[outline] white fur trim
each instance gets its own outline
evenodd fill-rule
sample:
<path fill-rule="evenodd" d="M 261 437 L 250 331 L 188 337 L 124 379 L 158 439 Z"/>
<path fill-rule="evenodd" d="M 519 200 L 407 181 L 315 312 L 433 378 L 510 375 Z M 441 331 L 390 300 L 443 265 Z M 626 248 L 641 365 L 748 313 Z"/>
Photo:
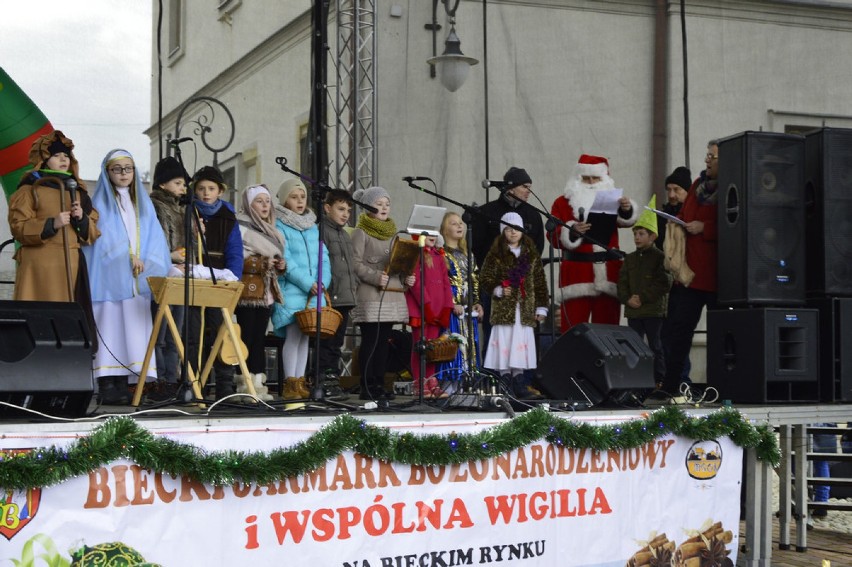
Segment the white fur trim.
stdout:
<path fill-rule="evenodd" d="M 617 284 L 608 280 L 607 275 L 606 263 L 594 263 L 593 267 L 594 281 L 567 285 L 563 286 L 558 289 L 559 301 L 560 303 L 570 299 L 582 297 L 598 296 L 602 294 L 617 297 Z M 596 246 L 596 251 L 601 251 L 602 249 Z"/>
<path fill-rule="evenodd" d="M 582 164 L 578 163 L 575 170 L 578 176 L 583 176 L 604 177 L 608 175 L 608 168 L 605 163 L 593 164 Z"/>
<path fill-rule="evenodd" d="M 570 238 L 570 230 L 562 226 L 560 233 L 560 243 L 564 249 L 575 249 L 581 245 L 583 241 L 583 238 L 578 238 L 572 241 Z M 569 221 L 565 223 L 569 226 L 572 226 L 577 223 L 574 221 Z"/>
<path fill-rule="evenodd" d="M 560 287 L 557 291 L 559 296 L 559 302 L 561 303 L 570 299 L 593 296 L 597 295 L 600 293 L 595 291 L 594 283 L 579 283 Z"/>
<path fill-rule="evenodd" d="M 626 219 L 620 216 L 617 216 L 617 227 L 630 227 L 634 225 L 638 220 L 643 210 L 639 208 L 634 200 L 630 199 L 630 201 L 632 208 L 632 216 Z"/>
<path fill-rule="evenodd" d="M 599 263 L 593 263 L 594 285 L 597 292 L 604 292 L 607 288 L 607 284 L 611 284 L 607 279 L 607 275 L 606 262 L 601 262 Z"/>

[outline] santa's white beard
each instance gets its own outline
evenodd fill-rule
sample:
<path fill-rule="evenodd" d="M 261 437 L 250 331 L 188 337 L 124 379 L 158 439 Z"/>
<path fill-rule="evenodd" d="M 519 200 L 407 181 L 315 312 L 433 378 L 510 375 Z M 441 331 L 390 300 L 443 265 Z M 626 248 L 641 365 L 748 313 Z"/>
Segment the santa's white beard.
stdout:
<path fill-rule="evenodd" d="M 576 213 L 581 206 L 587 214 L 591 209 L 597 191 L 612 189 L 615 187 L 613 179 L 607 175 L 598 182 L 594 184 L 587 184 L 582 182 L 580 176 L 574 176 L 568 180 L 564 193 L 564 195 Z"/>

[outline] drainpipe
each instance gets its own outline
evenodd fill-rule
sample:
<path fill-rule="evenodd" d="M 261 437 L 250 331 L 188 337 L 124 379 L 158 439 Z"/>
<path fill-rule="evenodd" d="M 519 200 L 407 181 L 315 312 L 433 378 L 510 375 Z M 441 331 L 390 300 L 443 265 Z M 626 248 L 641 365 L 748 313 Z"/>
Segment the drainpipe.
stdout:
<path fill-rule="evenodd" d="M 666 196 L 663 190 L 663 181 L 667 174 L 668 152 L 668 101 L 667 94 L 668 70 L 667 66 L 669 42 L 668 41 L 667 16 L 668 0 L 656 0 L 655 5 L 654 40 L 653 84 L 653 126 L 651 154 L 652 158 L 652 165 L 650 185 L 653 194 L 657 195 L 658 206 L 665 202 Z"/>

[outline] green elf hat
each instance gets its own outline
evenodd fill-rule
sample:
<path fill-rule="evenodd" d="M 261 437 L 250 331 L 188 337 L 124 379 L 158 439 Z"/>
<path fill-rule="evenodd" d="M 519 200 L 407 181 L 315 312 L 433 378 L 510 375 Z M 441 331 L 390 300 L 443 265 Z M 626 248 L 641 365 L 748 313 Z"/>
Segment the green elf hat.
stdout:
<path fill-rule="evenodd" d="M 647 208 L 642 211 L 643 212 L 633 228 L 644 228 L 653 233 L 658 235 L 657 214 Z M 656 209 L 656 195 L 653 195 L 648 205 L 652 209 Z"/>

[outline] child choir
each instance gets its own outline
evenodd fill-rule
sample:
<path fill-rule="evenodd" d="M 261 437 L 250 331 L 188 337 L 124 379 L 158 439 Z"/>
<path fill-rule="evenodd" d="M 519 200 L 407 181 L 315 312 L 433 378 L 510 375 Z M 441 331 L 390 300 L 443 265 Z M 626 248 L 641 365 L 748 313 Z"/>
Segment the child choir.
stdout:
<path fill-rule="evenodd" d="M 212 377 L 216 400 L 230 396 L 249 380 L 265 394 L 268 328 L 283 342 L 281 361 L 286 379 L 280 395 L 291 402 L 311 398 L 311 380 L 319 380 L 326 396 L 342 400 L 339 382 L 341 348 L 350 317 L 360 330 L 358 357 L 361 400 L 393 399 L 394 391 L 384 383 L 392 327 L 409 324 L 415 346 L 420 337 L 456 342 L 458 355 L 442 362 L 421 361 L 418 349 L 411 348 L 410 367 L 416 390 L 426 399 L 441 399 L 461 389 L 464 378 L 478 371 L 481 361 L 478 328 L 483 312 L 478 299 L 486 293 L 500 312 L 484 363 L 513 382 L 517 397 L 522 397 L 518 382 L 522 369 L 536 366 L 532 325 L 544 315 L 549 304 L 540 263 L 527 241 L 512 230 L 517 214 L 508 215 L 479 277 L 476 263 L 468 260 L 465 224 L 457 213 L 447 213 L 439 237 L 428 237 L 423 252 L 424 264 L 409 274 L 388 274 L 389 255 L 397 238 L 409 239 L 390 218 L 390 194 L 380 186 L 355 191 L 354 200 L 373 205 L 375 211 L 361 213 L 354 230 L 347 226 L 353 203 L 348 193 L 335 190 L 324 202 L 326 241 L 322 242 L 308 191 L 299 179 L 286 180 L 275 194 L 264 184 L 252 184 L 239 193 L 236 208 L 224 197 L 229 190 L 219 169 L 205 165 L 192 178 L 173 156 L 157 163 L 151 195 L 141 185 L 132 155 L 119 148 L 105 155 L 95 189 L 88 191 L 79 177 L 72 141 L 58 131 L 38 137 L 31 152 L 32 171 L 25 175 L 10 200 L 9 224 L 18 243 L 15 299 L 73 301 L 85 307 L 97 346 L 93 365 L 101 404 L 128 404 L 132 385 L 141 380 L 157 384 L 145 391 L 174 393 L 179 384 L 180 368 L 174 341 L 164 328 L 156 339 L 156 356 L 145 369 L 141 367 L 158 307 L 153 301 L 147 277 L 206 276 L 199 263 L 222 279 L 242 280 L 244 287 L 236 312 L 250 376 L 235 375 L 233 363 L 217 359 Z M 187 354 L 194 370 L 203 367 L 222 320 L 219 309 L 171 307 L 175 320 L 189 316 Z M 342 326 L 332 338 L 320 340 L 320 369 L 312 374 L 308 358 L 310 336 L 304 334 L 295 316 L 300 310 L 315 307 L 341 309 Z M 523 345 L 523 352 L 508 352 L 507 345 Z"/>

